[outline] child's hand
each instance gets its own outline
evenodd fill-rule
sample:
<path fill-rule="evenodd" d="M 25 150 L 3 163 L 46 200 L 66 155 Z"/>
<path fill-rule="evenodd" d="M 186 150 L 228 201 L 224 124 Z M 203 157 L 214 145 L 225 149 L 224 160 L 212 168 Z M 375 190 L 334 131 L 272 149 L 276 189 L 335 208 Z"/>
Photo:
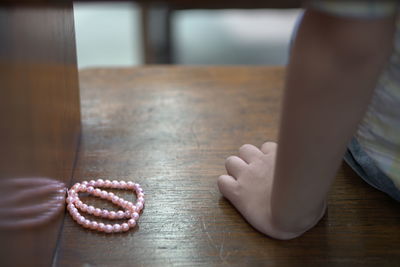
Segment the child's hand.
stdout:
<path fill-rule="evenodd" d="M 218 185 L 221 192 L 238 210 L 253 227 L 265 234 L 278 239 L 290 239 L 298 236 L 314 226 L 321 218 L 325 212 L 327 195 L 340 165 L 348 142 L 354 134 L 368 107 L 380 74 L 386 65 L 393 48 L 393 40 L 396 27 L 396 15 L 375 19 L 353 18 L 337 16 L 309 8 L 304 14 L 297 36 L 294 42 L 287 70 L 279 136 L 279 158 L 276 159 L 277 145 L 271 142 L 266 143 L 259 149 L 251 145 L 241 146 L 238 157 L 229 157 L 226 162 L 227 175 L 219 176 Z"/>
<path fill-rule="evenodd" d="M 274 223 L 274 219 L 271 215 L 271 202 L 272 186 L 277 149 L 277 144 L 274 142 L 267 142 L 262 145 L 261 149 L 249 144 L 241 146 L 239 150 L 239 156 L 231 156 L 226 159 L 225 165 L 228 175 L 221 175 L 218 179 L 218 186 L 220 191 L 235 207 L 251 225 L 259 231 L 271 237 L 284 240 L 291 239 L 299 236 L 319 221 L 323 213 L 319 215 L 317 220 L 309 227 L 298 232 L 291 232 L 283 231 Z"/>
<path fill-rule="evenodd" d="M 218 184 L 220 192 L 231 202 L 251 225 L 261 232 L 272 237 L 280 239 L 287 239 L 296 237 L 294 236 L 286 236 L 279 233 L 274 228 L 271 223 L 270 212 L 270 204 L 272 184 L 274 172 L 275 160 L 277 149 L 277 144 L 273 142 L 267 142 L 262 145 L 261 150 L 254 146 L 247 144 L 239 148 L 239 156 L 231 156 L 226 159 L 225 165 L 228 175 L 221 175 L 218 179 Z"/>

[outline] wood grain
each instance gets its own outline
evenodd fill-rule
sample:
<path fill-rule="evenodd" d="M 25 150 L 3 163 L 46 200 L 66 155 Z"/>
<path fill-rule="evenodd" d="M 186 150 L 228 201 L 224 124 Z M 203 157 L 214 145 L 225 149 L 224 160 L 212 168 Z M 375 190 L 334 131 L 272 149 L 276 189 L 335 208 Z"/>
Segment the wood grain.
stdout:
<path fill-rule="evenodd" d="M 346 166 L 341 167 L 331 194 L 327 214 L 319 224 L 300 238 L 290 241 L 276 241 L 259 233 L 249 226 L 230 204 L 219 193 L 216 184 L 216 177 L 224 172 L 224 158 L 237 152 L 237 148 L 244 143 L 260 145 L 267 140 L 276 140 L 277 127 L 284 72 L 282 68 L 270 67 L 149 67 L 147 68 L 86 70 L 80 73 L 82 94 L 83 134 L 74 181 L 95 178 L 121 179 L 138 181 L 147 193 L 146 207 L 136 229 L 124 234 L 108 235 L 85 230 L 66 217 L 59 248 L 55 262 L 57 266 L 197 266 L 261 266 L 265 265 L 280 266 L 374 266 L 378 265 L 393 266 L 400 261 L 400 220 L 399 205 L 381 193 L 368 186 Z M 100 208 L 105 203 L 91 199 Z"/>
<path fill-rule="evenodd" d="M 78 77 L 76 63 L 75 40 L 71 0 L 69 4 L 28 7 L 5 6 L 0 7 L 0 141 L 0 182 L 6 179 L 46 177 L 69 184 L 72 176 L 72 170 L 77 148 L 80 128 L 80 115 Z M 51 263 L 64 214 L 58 214 L 57 218 L 44 226 L 10 231 L 0 229 L 0 266 L 47 266 Z M 19 192 L 17 187 L 14 192 L 7 192 L 10 196 Z M 4 195 L 0 195 L 0 199 L 4 200 Z M 7 218 L 0 217 L 0 221 Z"/>

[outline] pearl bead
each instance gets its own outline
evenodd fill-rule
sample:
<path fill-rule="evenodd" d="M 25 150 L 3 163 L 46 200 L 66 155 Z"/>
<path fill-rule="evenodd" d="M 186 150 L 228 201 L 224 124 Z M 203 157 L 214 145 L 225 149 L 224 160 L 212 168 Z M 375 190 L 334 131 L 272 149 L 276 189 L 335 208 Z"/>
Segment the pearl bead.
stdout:
<path fill-rule="evenodd" d="M 98 223 L 95 221 L 91 221 L 90 228 L 94 230 L 98 229 Z"/>
<path fill-rule="evenodd" d="M 110 212 L 109 213 L 109 218 L 111 219 L 115 219 L 116 217 L 116 212 L 112 211 Z"/>
<path fill-rule="evenodd" d="M 119 210 L 118 212 L 117 210 L 117 218 L 123 219 L 121 218 L 123 218 L 125 214 L 124 211 Z"/>
<path fill-rule="evenodd" d="M 134 220 L 138 220 L 139 216 L 140 215 L 136 212 L 134 212 L 132 213 L 132 217 Z"/>
<path fill-rule="evenodd" d="M 113 203 L 118 203 L 119 199 L 119 197 L 114 195 L 111 199 Z"/>
<path fill-rule="evenodd" d="M 90 223 L 91 223 L 89 220 L 85 219 L 83 223 L 83 225 L 85 228 L 89 228 L 90 227 Z"/>
<path fill-rule="evenodd" d="M 79 200 L 75 200 L 75 203 L 76 207 L 80 208 L 83 204 L 83 202 L 78 199 Z"/>
<path fill-rule="evenodd" d="M 105 231 L 105 224 L 103 223 L 98 223 L 98 229 L 101 231 Z"/>
<path fill-rule="evenodd" d="M 75 209 L 75 210 L 72 211 L 72 217 L 76 220 L 78 216 L 80 216 L 79 212 Z"/>
<path fill-rule="evenodd" d="M 124 212 L 124 217 L 128 218 L 131 217 L 131 212 L 127 210 L 127 211 Z"/>
<path fill-rule="evenodd" d="M 93 193 L 95 196 L 100 196 L 101 192 L 101 190 L 97 188 L 96 188 Z"/>
<path fill-rule="evenodd" d="M 96 216 L 100 216 L 102 212 L 99 208 L 95 208 L 94 212 L 92 213 Z"/>
<path fill-rule="evenodd" d="M 82 225 L 85 220 L 86 219 L 82 216 L 80 215 L 78 215 L 77 219 L 78 223 Z"/>
<path fill-rule="evenodd" d="M 130 219 L 129 221 L 128 219 L 128 225 L 129 227 L 133 227 L 136 226 L 136 221 L 134 219 Z"/>
<path fill-rule="evenodd" d="M 85 192 L 87 188 L 85 185 L 81 184 L 79 187 L 79 190 L 77 191 L 84 192 Z"/>
<path fill-rule="evenodd" d="M 113 227 L 113 232 L 117 232 L 116 233 L 121 231 L 121 225 L 119 224 L 114 224 Z"/>
<path fill-rule="evenodd" d="M 123 223 L 121 226 L 122 231 L 128 231 L 129 229 L 129 225 L 127 223 Z"/>
<path fill-rule="evenodd" d="M 133 206 L 135 205 L 133 203 L 128 201 L 125 205 L 124 207 L 127 209 L 132 209 L 132 205 Z"/>
<path fill-rule="evenodd" d="M 87 211 L 89 214 L 93 214 L 95 210 L 96 209 L 92 206 L 88 206 Z"/>
<path fill-rule="evenodd" d="M 105 210 L 103 210 L 101 211 L 101 215 L 103 218 L 107 218 L 109 215 L 109 211 Z"/>
<path fill-rule="evenodd" d="M 138 202 L 136 205 L 137 210 L 140 211 L 141 211 L 143 207 L 143 203 L 142 202 Z"/>
<path fill-rule="evenodd" d="M 69 204 L 74 202 L 74 198 L 72 197 L 67 197 L 66 202 Z"/>
<path fill-rule="evenodd" d="M 88 194 L 89 193 L 93 193 L 94 189 L 95 190 L 93 186 L 89 186 L 87 189 Z"/>
<path fill-rule="evenodd" d="M 110 180 L 105 180 L 104 186 L 109 188 L 109 186 L 110 188 L 112 184 Z"/>
<path fill-rule="evenodd" d="M 103 191 L 100 192 L 100 197 L 104 199 L 105 198 L 108 196 L 108 192 L 107 192 L 103 190 Z"/>
<path fill-rule="evenodd" d="M 109 224 L 108 223 L 105 227 L 105 232 L 107 233 L 111 233 L 113 230 L 113 226 Z"/>
<path fill-rule="evenodd" d="M 130 181 L 128 181 L 127 184 L 127 188 L 130 189 L 134 189 L 134 183 Z"/>
<path fill-rule="evenodd" d="M 87 204 L 83 204 L 81 207 L 81 209 L 83 212 L 87 212 L 88 206 Z"/>

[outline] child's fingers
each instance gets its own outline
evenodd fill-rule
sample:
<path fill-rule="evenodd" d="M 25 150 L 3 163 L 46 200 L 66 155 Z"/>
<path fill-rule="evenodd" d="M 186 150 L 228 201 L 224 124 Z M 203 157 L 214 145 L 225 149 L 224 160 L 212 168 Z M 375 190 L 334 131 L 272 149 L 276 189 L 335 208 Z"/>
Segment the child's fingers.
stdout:
<path fill-rule="evenodd" d="M 220 177 L 219 175 L 217 182 L 219 190 L 223 196 L 230 200 L 231 202 L 234 198 L 236 193 L 236 189 L 238 184 L 236 180 L 231 176 L 227 175 L 221 175 Z"/>
<path fill-rule="evenodd" d="M 249 163 L 253 162 L 262 156 L 263 156 L 263 154 L 258 148 L 254 146 L 249 144 L 245 144 L 239 148 L 239 157 L 243 159 L 245 162 Z"/>
<path fill-rule="evenodd" d="M 276 151 L 277 144 L 276 142 L 268 141 L 269 142 L 265 142 L 261 147 L 261 151 L 265 154 L 268 154 L 274 151 L 275 149 Z"/>
<path fill-rule="evenodd" d="M 248 164 L 240 158 L 236 156 L 231 156 L 227 158 L 225 162 L 225 167 L 227 171 L 227 173 L 235 178 L 239 177 L 242 172 L 247 168 Z"/>

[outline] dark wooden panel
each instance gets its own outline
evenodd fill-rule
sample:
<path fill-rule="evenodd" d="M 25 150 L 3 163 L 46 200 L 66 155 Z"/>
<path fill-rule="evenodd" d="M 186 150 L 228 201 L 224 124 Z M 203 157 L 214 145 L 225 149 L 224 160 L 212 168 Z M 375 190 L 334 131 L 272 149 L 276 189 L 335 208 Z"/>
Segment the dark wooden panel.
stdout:
<path fill-rule="evenodd" d="M 252 8 L 296 8 L 300 7 L 302 1 L 298 0 L 284 0 L 286 1 L 278 0 L 219 0 L 215 1 L 193 0 L 189 1 L 185 0 L 108 0 L 99 0 L 103 2 L 124 1 L 131 1 L 148 4 L 159 4 L 168 5 L 176 9 L 214 9 L 237 8 L 245 9 Z M 12 4 L 19 3 L 25 4 L 29 4 L 58 3 L 67 2 L 70 0 L 2 0 L 3 3 Z M 78 0 L 84 2 L 98 2 L 98 0 Z"/>
<path fill-rule="evenodd" d="M 145 64 L 169 64 L 173 63 L 172 46 L 172 23 L 173 11 L 168 5 L 149 3 L 142 3 L 140 6 L 142 46 L 144 51 L 144 60 Z"/>
<path fill-rule="evenodd" d="M 240 145 L 245 143 L 262 144 L 266 139 L 276 139 L 279 108 L 284 73 L 282 68 L 254 67 L 149 67 L 149 68 L 85 70 L 81 73 L 82 85 L 83 137 L 74 181 L 95 178 L 135 180 L 141 184 L 147 193 L 146 206 L 138 228 L 127 233 L 115 235 L 106 235 L 81 228 L 66 216 L 56 263 L 60 266 L 143 266 L 194 265 L 213 266 L 217 265 L 250 266 L 275 265 L 296 266 L 374 266 L 378 264 L 392 266 L 400 261 L 400 205 L 362 182 L 346 165 L 341 168 L 330 197 L 328 213 L 316 227 L 300 238 L 290 241 L 276 241 L 262 235 L 249 226 L 228 202 L 220 196 L 216 184 L 216 177 L 224 172 L 224 158 L 235 153 Z M 102 202 L 91 199 L 97 206 L 102 207 Z"/>
<path fill-rule="evenodd" d="M 207 1 L 195 0 L 190 1 L 182 0 L 155 0 L 154 2 L 166 3 L 175 9 L 241 9 L 276 8 L 284 8 L 282 9 L 291 8 L 297 8 L 301 7 L 302 1 L 298 0 L 287 0 L 283 1 L 275 0 L 252 0 L 248 1 L 242 0 L 236 0 L 228 1 L 230 0 Z M 147 2 L 149 1 L 143 0 L 138 0 L 138 2 Z"/>
<path fill-rule="evenodd" d="M 48 193 L 35 196 L 23 190 L 30 187 L 40 190 L 34 185 L 39 177 L 46 177 L 69 184 L 71 178 L 80 130 L 80 117 L 78 75 L 77 71 L 72 6 L 72 2 L 68 4 L 31 7 L 10 7 L 0 6 L 0 161 L 1 203 L 8 197 L 24 194 L 25 200 L 11 202 L 8 215 L 0 206 L 0 226 L 12 217 L 17 207 L 26 207 L 36 204 L 45 205 L 56 193 Z M 3 227 L 0 231 L 0 266 L 50 266 L 64 214 L 58 211 L 50 222 L 40 226 L 15 229 L 11 231 Z M 29 178 L 28 182 L 22 182 L 25 185 L 5 186 L 6 181 L 21 182 L 20 178 Z M 43 214 L 34 213 L 27 219 L 33 219 L 37 215 L 41 218 Z M 26 219 L 16 216 L 15 225 Z M 64 201 L 60 198 L 56 204 L 59 205 Z"/>

